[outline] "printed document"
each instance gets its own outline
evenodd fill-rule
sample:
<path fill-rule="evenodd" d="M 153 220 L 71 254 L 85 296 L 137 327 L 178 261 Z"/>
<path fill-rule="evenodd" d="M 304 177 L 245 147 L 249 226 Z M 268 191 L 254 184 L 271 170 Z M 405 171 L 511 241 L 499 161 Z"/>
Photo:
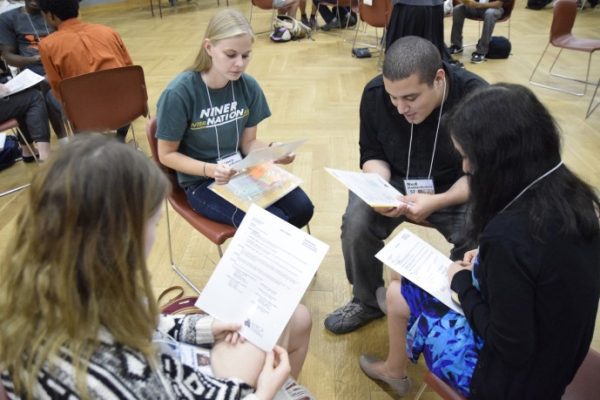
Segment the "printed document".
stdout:
<path fill-rule="evenodd" d="M 218 319 L 224 321 L 241 323 L 242 327 L 240 331 L 241 335 L 263 350 L 268 351 L 274 347 L 328 250 L 329 246 L 259 207 L 252 205 L 223 256 L 198 299 L 196 306 Z"/>
<path fill-rule="evenodd" d="M 294 153 L 296 149 L 306 141 L 306 139 L 299 140 L 287 143 L 277 143 L 265 148 L 260 149 L 250 152 L 245 158 L 231 166 L 232 170 L 239 171 L 245 169 L 281 158 L 287 154 Z"/>
<path fill-rule="evenodd" d="M 372 173 L 356 172 L 325 168 L 325 170 L 338 180 L 371 207 L 397 207 L 402 201 L 403 194 L 400 192 L 378 174 Z"/>
<path fill-rule="evenodd" d="M 279 166 L 270 162 L 249 168 L 243 172 L 232 177 L 228 183 L 224 185 L 213 183 L 208 187 L 210 189 L 238 208 L 247 212 L 251 204 L 256 204 L 262 208 L 266 208 L 299 186 L 302 180 Z"/>
<path fill-rule="evenodd" d="M 398 235 L 380 251 L 376 254 L 376 258 L 383 262 L 401 275 L 432 295 L 454 311 L 464 315 L 462 309 L 452 300 L 450 285 L 447 276 L 447 271 L 452 261 L 432 246 L 408 230 L 404 228 Z"/>
<path fill-rule="evenodd" d="M 5 88 L 10 91 L 3 96 L 1 94 L 0 97 L 4 97 L 10 95 L 12 95 L 25 90 L 31 87 L 36 85 L 45 79 L 44 77 L 35 73 L 28 69 L 25 69 L 15 77 L 4 84 Z"/>

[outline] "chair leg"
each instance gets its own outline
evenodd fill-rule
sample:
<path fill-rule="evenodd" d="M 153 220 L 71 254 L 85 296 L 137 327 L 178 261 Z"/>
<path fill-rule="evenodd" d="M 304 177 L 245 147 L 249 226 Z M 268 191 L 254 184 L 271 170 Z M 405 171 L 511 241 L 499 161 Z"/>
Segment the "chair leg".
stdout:
<path fill-rule="evenodd" d="M 175 263 L 173 259 L 172 241 L 170 224 L 169 211 L 167 200 L 165 200 L 165 209 L 167 225 L 168 243 L 169 255 L 171 267 L 178 276 L 183 280 L 195 291 L 199 294 L 201 293 L 200 289 L 195 285 L 191 281 L 178 267 Z"/>
<path fill-rule="evenodd" d="M 582 81 L 574 78 L 552 73 L 552 69 L 553 69 L 558 59 L 561 54 L 563 49 L 561 48 L 554 60 L 549 70 L 549 74 L 553 76 L 559 77 L 565 79 L 585 83 L 584 92 L 582 93 L 572 91 L 558 87 L 545 84 L 532 80 L 542 60 L 546 53 L 550 43 L 548 43 L 536 65 L 529 79 L 529 83 L 535 86 L 542 87 L 544 88 L 561 92 L 578 96 L 583 96 L 586 91 L 590 65 L 591 61 L 591 52 L 590 54 L 590 58 L 588 61 L 588 69 L 586 77 L 586 81 Z"/>
<path fill-rule="evenodd" d="M 29 144 L 24 135 L 18 128 L 15 130 L 25 144 L 25 145 L 33 157 L 37 165 L 39 165 L 39 161 L 38 157 L 35 153 L 35 151 L 31 145 Z"/>
<path fill-rule="evenodd" d="M 415 400 L 419 400 L 423 394 L 427 386 L 426 382 L 425 384 L 424 382 L 419 389 L 419 390 L 416 395 L 414 399 Z"/>
<path fill-rule="evenodd" d="M 600 86 L 600 79 L 599 79 L 593 94 L 590 100 L 590 105 L 589 103 L 588 109 L 586 113 L 586 119 L 589 117 L 600 104 L 600 102 L 598 102 L 593 108 L 592 106 L 598 91 L 598 87 Z"/>
<path fill-rule="evenodd" d="M 26 184 L 21 186 L 20 186 L 0 193 L 0 197 L 2 197 L 16 192 L 24 189 L 30 186 L 30 184 Z"/>

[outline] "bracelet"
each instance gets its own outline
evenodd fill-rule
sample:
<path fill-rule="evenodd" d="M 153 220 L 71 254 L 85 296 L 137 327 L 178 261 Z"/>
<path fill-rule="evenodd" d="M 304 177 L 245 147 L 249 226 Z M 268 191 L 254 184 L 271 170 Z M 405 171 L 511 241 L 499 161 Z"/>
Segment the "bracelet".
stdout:
<path fill-rule="evenodd" d="M 207 173 L 206 172 L 206 167 L 207 163 L 205 162 L 204 161 L 203 170 L 203 175 L 207 177 L 208 177 Z"/>

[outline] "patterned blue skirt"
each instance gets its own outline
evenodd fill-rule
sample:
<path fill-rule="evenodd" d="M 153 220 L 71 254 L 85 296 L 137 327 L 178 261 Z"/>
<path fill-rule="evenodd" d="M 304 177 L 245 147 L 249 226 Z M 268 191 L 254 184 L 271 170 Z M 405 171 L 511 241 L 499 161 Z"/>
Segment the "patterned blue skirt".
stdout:
<path fill-rule="evenodd" d="M 471 379 L 478 360 L 478 354 L 483 345 L 483 339 L 473 332 L 464 316 L 450 309 L 438 300 L 408 280 L 403 278 L 400 291 L 410 307 L 411 315 L 408 322 L 407 343 L 407 353 L 410 360 L 416 363 L 422 353 L 426 363 L 431 372 L 461 393 L 465 398 L 469 396 Z"/>

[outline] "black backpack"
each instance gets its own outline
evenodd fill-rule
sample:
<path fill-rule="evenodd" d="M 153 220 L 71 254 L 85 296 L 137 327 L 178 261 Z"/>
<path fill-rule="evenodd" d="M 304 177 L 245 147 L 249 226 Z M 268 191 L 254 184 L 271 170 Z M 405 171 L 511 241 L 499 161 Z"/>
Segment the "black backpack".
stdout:
<path fill-rule="evenodd" d="M 19 144 L 17 139 L 12 135 L 7 135 L 6 138 L 3 149 L 0 152 L 0 170 L 6 169 L 14 164 L 16 160 L 21 157 L 21 152 Z"/>
<path fill-rule="evenodd" d="M 500 36 L 493 36 L 490 41 L 488 51 L 486 57 L 490 59 L 505 59 L 509 57 L 512 47 L 510 42 L 507 38 Z"/>

